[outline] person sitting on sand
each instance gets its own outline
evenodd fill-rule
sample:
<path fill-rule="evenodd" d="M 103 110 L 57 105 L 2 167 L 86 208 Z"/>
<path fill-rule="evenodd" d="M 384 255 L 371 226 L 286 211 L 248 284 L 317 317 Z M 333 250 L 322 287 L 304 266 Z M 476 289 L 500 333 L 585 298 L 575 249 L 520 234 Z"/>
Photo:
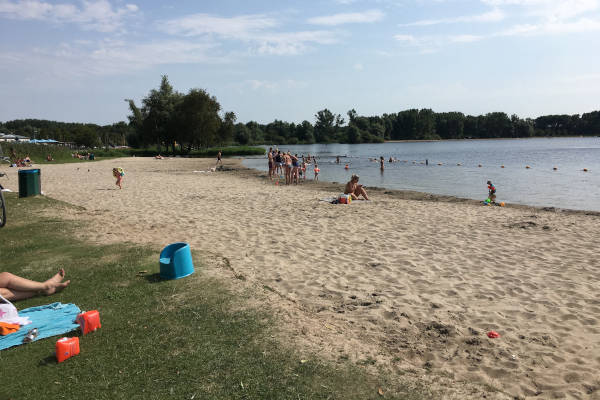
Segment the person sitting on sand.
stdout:
<path fill-rule="evenodd" d="M 155 156 L 155 159 L 164 159 L 164 157 L 160 154 L 159 154 Z"/>
<path fill-rule="evenodd" d="M 54 161 L 50 153 L 49 155 L 48 153 L 47 157 L 47 161 L 49 162 Z"/>
<path fill-rule="evenodd" d="M 357 200 L 362 194 L 365 200 L 369 200 L 367 193 L 363 186 L 358 184 L 359 176 L 355 174 L 353 174 L 350 181 L 346 185 L 344 190 L 344 194 L 350 194 L 353 200 Z"/>
<path fill-rule="evenodd" d="M 40 282 L 34 281 L 20 277 L 8 272 L 4 272 L 0 273 L 0 295 L 10 301 L 22 300 L 33 297 L 39 294 L 51 295 L 52 294 L 60 291 L 69 285 L 70 280 L 63 282 L 65 271 L 61 268 L 54 276 L 44 282 Z"/>

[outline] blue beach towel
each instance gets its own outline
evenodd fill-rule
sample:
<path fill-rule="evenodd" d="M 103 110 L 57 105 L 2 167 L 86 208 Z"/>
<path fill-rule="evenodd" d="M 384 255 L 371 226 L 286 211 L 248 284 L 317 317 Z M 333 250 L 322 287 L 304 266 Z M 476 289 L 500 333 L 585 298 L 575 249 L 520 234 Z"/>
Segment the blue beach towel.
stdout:
<path fill-rule="evenodd" d="M 37 328 L 39 332 L 35 341 L 49 337 L 64 334 L 80 327 L 75 321 L 77 316 L 81 311 L 75 304 L 64 304 L 56 302 L 51 304 L 28 308 L 18 312 L 20 317 L 29 317 L 32 323 L 21 327 L 17 332 L 4 336 L 0 336 L 0 350 L 19 345 L 23 343 L 23 339 L 30 329 Z"/>

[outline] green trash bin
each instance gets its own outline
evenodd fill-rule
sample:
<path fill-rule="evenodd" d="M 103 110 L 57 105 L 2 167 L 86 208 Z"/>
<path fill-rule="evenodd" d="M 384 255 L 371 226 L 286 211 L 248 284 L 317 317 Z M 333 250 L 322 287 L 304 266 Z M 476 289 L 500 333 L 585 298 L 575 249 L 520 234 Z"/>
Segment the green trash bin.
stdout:
<path fill-rule="evenodd" d="M 24 197 L 33 196 L 41 194 L 41 183 L 40 176 L 41 172 L 40 169 L 31 169 L 27 170 L 18 170 L 19 190 L 19 197 Z"/>

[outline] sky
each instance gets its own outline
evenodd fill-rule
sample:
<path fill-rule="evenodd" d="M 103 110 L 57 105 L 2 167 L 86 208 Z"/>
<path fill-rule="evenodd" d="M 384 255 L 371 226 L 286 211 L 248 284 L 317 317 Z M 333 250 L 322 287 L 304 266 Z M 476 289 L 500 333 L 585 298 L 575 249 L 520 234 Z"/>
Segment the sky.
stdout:
<path fill-rule="evenodd" d="M 550 114 L 578 114 L 600 109 L 600 0 L 316 0 L 312 1 L 266 0 L 243 1 L 179 0 L 174 2 L 122 0 L 0 0 L 0 121 L 28 118 L 109 124 L 126 119 L 129 112 L 125 99 L 134 99 L 138 105 L 151 89 L 158 87 L 164 74 L 181 94 L 198 87 L 217 97 L 223 111 L 234 111 L 239 122 L 255 121 L 267 123 L 277 119 L 291 122 L 314 121 L 316 112 L 325 108 L 344 116 L 352 108 L 360 115 L 380 115 L 412 108 L 432 108 L 435 112 L 456 111 L 474 115 L 500 111 L 526 118 Z"/>

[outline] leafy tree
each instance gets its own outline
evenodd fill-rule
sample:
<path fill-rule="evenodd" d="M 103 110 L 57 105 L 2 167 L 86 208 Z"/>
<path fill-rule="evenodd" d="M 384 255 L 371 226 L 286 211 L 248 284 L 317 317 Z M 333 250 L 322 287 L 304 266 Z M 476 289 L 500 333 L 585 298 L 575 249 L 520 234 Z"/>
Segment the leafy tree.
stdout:
<path fill-rule="evenodd" d="M 336 128 L 336 117 L 329 109 L 325 109 L 317 112 L 315 116 L 316 120 L 314 127 L 314 134 L 316 142 L 321 143 L 327 143 L 332 141 L 334 137 Z"/>
<path fill-rule="evenodd" d="M 304 120 L 301 124 L 297 125 L 295 134 L 299 141 L 306 144 L 311 144 L 315 142 L 314 133 L 314 129 L 312 125 L 308 120 Z"/>
<path fill-rule="evenodd" d="M 196 146 L 208 147 L 216 144 L 218 140 L 218 132 L 221 125 L 221 120 L 218 114 L 220 110 L 220 105 L 214 96 L 212 98 L 205 90 L 199 89 L 192 89 L 177 103 L 174 113 L 174 120 L 171 126 L 178 132 L 175 138 L 183 144 L 187 144 L 188 150 Z"/>

